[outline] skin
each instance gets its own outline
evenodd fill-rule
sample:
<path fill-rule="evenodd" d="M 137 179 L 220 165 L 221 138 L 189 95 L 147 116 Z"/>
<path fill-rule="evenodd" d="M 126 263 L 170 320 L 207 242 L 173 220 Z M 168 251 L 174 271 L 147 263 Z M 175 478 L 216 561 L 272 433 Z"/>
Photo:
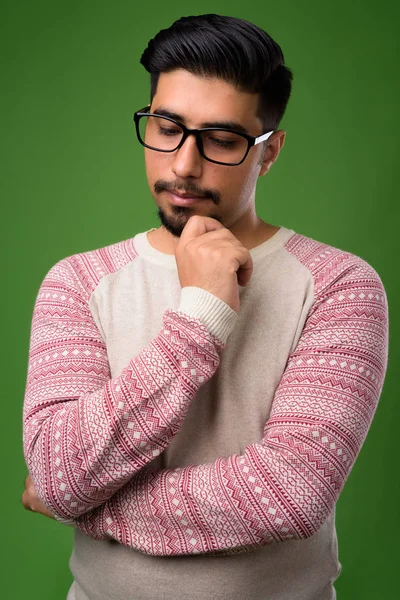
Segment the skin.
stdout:
<path fill-rule="evenodd" d="M 35 490 L 33 482 L 30 475 L 28 475 L 25 480 L 25 489 L 23 493 L 21 498 L 21 502 L 25 509 L 31 511 L 38 513 L 55 520 L 54 516 L 48 509 L 39 499 Z"/>
<path fill-rule="evenodd" d="M 208 162 L 199 153 L 194 136 L 189 136 L 181 148 L 173 153 L 163 153 L 144 148 L 146 173 L 151 193 L 158 207 L 158 216 L 161 222 L 160 228 L 148 232 L 148 239 L 151 245 L 160 251 L 169 254 L 175 254 L 175 249 L 184 227 L 190 216 L 196 214 L 214 218 L 232 232 L 245 248 L 251 249 L 270 238 L 279 228 L 264 221 L 257 216 L 255 205 L 255 193 L 258 177 L 265 175 L 277 158 L 284 143 L 286 132 L 280 129 L 270 136 L 266 152 L 263 144 L 252 147 L 244 162 L 237 166 L 226 166 Z M 257 114 L 259 95 L 238 91 L 233 85 L 218 78 L 200 77 L 181 69 L 160 74 L 157 89 L 150 106 L 150 112 L 162 107 L 185 117 L 184 123 L 190 128 L 200 128 L 203 122 L 233 120 L 241 124 L 254 136 L 266 133 Z M 202 195 L 210 191 L 213 197 L 189 207 L 174 206 L 166 189 Z"/>
<path fill-rule="evenodd" d="M 266 152 L 263 143 L 253 147 L 241 165 L 230 167 L 212 163 L 202 158 L 198 151 L 194 136 L 189 136 L 181 148 L 170 154 L 144 149 L 147 179 L 153 197 L 158 207 L 158 216 L 161 222 L 160 227 L 147 233 L 150 244 L 158 250 L 167 254 L 175 254 L 175 249 L 185 225 L 190 217 L 195 214 L 214 218 L 232 232 L 245 248 L 252 249 L 274 235 L 279 228 L 263 221 L 256 215 L 255 194 L 258 177 L 265 175 L 276 160 L 284 143 L 286 132 L 279 129 L 270 136 Z M 190 128 L 200 128 L 202 122 L 233 120 L 240 123 L 254 136 L 265 133 L 261 121 L 257 116 L 259 95 L 238 91 L 234 86 L 218 78 L 208 78 L 196 76 L 184 70 L 177 70 L 160 74 L 157 90 L 151 104 L 151 112 L 161 106 L 185 117 L 184 123 Z M 25 488 L 21 500 L 24 508 L 54 519 L 56 518 L 39 499 L 29 474 L 25 480 Z M 180 207 L 172 204 L 166 189 L 202 195 L 212 194 L 209 198 L 190 207 Z"/>

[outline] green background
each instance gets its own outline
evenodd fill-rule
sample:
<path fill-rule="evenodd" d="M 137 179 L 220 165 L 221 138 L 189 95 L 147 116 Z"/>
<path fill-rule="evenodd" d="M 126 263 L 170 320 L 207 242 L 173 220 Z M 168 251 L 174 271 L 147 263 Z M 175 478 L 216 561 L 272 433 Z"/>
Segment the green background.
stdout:
<path fill-rule="evenodd" d="M 399 218 L 397 178 L 399 158 L 399 5 L 375 0 L 369 2 L 336 0 L 333 4 L 319 1 L 242 2 L 235 1 L 152 3 L 82 1 L 2 2 L 0 24 L 1 54 L 1 228 L 3 291 L 1 295 L 3 322 L 3 435 L 2 520 L 6 541 L 2 548 L 2 599 L 64 600 L 72 578 L 68 565 L 72 544 L 72 530 L 42 516 L 24 510 L 20 501 L 27 473 L 22 450 L 22 407 L 26 380 L 30 327 L 35 298 L 44 275 L 61 258 L 133 237 L 137 232 L 159 226 L 154 202 L 147 187 L 142 148 L 135 139 L 132 113 L 149 102 L 149 77 L 138 61 L 150 38 L 181 16 L 211 12 L 245 18 L 264 28 L 281 46 L 287 63 L 294 71 L 293 94 L 280 127 L 287 131 L 286 144 L 270 173 L 258 181 L 256 204 L 259 217 L 363 257 L 379 272 L 388 296 L 390 316 L 389 364 L 384 388 L 370 432 L 337 504 L 337 526 L 342 573 L 335 584 L 339 600 L 399 598 L 395 568 L 399 560 L 398 422 L 399 412 L 395 368 L 399 359 L 399 345 L 393 343 L 399 332 Z"/>

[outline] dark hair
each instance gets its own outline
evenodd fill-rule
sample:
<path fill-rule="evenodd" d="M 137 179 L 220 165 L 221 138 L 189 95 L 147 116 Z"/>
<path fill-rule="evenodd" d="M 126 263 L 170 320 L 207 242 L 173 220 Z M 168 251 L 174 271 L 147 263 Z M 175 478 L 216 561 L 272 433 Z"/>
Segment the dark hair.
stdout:
<path fill-rule="evenodd" d="M 260 93 L 258 116 L 261 120 L 265 131 L 277 128 L 284 114 L 291 92 L 293 73 L 284 63 L 284 57 L 280 46 L 264 31 L 254 24 L 242 19 L 214 14 L 183 17 L 174 22 L 168 29 L 163 29 L 149 42 L 139 61 L 151 75 L 151 84 L 150 99 L 152 100 L 156 92 L 160 72 L 166 72 L 181 68 L 200 76 L 216 76 L 234 85 L 241 91 L 252 93 Z"/>

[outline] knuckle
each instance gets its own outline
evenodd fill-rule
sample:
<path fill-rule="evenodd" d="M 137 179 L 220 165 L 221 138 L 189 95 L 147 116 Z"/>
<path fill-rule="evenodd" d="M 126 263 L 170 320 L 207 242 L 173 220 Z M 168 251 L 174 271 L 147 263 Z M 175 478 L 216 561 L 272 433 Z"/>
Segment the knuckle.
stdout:
<path fill-rule="evenodd" d="M 198 246 L 196 252 L 202 256 L 205 256 L 210 254 L 210 246 L 209 246 L 206 244 L 202 244 Z"/>
<path fill-rule="evenodd" d="M 209 246 L 205 245 L 204 247 L 203 245 L 203 254 L 207 254 L 208 256 L 214 260 L 218 260 L 219 261 L 223 258 L 224 254 L 223 250 L 221 247 Z"/>
<path fill-rule="evenodd" d="M 27 498 L 23 495 L 21 499 L 21 501 L 22 505 L 25 510 L 31 510 L 29 502 Z"/>
<path fill-rule="evenodd" d="M 226 254 L 222 248 L 215 248 L 212 254 L 214 259 L 219 260 L 217 261 L 222 261 L 226 255 Z"/>

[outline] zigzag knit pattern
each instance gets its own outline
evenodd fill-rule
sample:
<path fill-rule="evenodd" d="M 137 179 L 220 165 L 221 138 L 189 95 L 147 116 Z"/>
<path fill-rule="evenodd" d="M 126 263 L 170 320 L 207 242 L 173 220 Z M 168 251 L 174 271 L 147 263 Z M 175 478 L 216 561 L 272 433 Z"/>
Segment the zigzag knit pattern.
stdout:
<path fill-rule="evenodd" d="M 287 539 L 304 539 L 314 535 L 332 512 L 367 435 L 382 391 L 388 360 L 388 305 L 384 287 L 376 271 L 364 259 L 295 233 L 284 248 L 311 271 L 314 281 L 314 300 L 297 345 L 291 354 L 275 394 L 262 440 L 247 446 L 243 455 L 233 455 L 207 464 L 155 471 L 142 468 L 165 449 L 182 424 L 192 398 L 218 368 L 224 345 L 213 337 L 202 322 L 172 308 L 165 311 L 162 330 L 114 380 L 110 375 L 106 348 L 87 305 L 91 294 L 103 276 L 116 271 L 136 257 L 132 239 L 63 259 L 49 270 L 41 285 L 34 308 L 23 416 L 24 455 L 39 498 L 59 518 L 69 522 L 94 539 L 112 539 L 151 555 L 212 554 L 240 552 Z"/>

